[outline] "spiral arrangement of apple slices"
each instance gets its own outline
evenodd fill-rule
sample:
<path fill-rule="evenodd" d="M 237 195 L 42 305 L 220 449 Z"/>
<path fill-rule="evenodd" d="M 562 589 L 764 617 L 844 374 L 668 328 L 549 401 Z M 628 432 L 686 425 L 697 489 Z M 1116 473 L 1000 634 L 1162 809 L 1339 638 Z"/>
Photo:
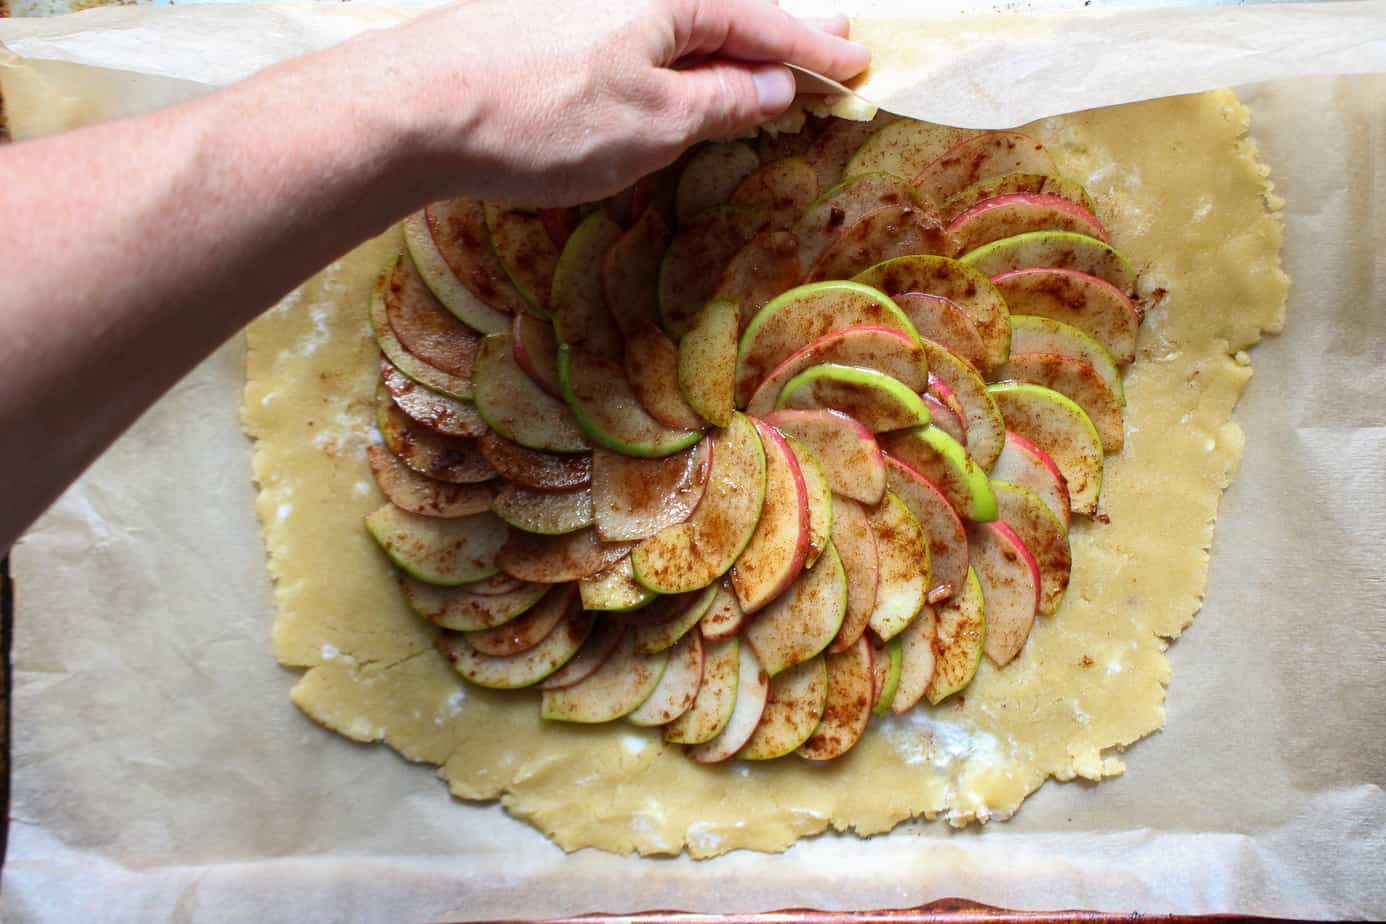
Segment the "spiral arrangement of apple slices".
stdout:
<path fill-rule="evenodd" d="M 1024 134 L 963 132 L 896 118 L 870 122 L 812 121 L 802 135 L 706 145 L 612 199 L 576 209 L 529 212 L 465 199 L 436 203 L 405 222 L 406 251 L 384 269 L 369 312 L 383 358 L 372 469 L 389 503 L 366 518 L 368 530 L 397 567 L 407 604 L 440 629 L 438 646 L 465 680 L 489 689 L 537 688 L 543 717 L 554 721 L 656 725 L 697 762 L 798 756 L 826 761 L 850 750 L 876 715 L 938 703 L 970 684 L 984 653 L 1002 668 L 1020 654 L 1037 614 L 1055 613 L 1069 579 L 1069 516 L 1096 514 L 1105 454 L 1122 448 L 1122 365 L 1133 361 L 1139 317 L 1132 266 L 1114 249 L 1085 189 L 1060 175 L 1044 147 Z"/>

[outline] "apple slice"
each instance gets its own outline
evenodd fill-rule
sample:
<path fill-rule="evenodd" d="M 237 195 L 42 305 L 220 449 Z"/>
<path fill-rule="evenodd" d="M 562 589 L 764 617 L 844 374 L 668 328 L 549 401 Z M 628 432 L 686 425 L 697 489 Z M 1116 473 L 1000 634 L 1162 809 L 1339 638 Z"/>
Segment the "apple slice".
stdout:
<path fill-rule="evenodd" d="M 591 526 L 593 521 L 592 493 L 590 487 L 581 487 L 564 491 L 541 491 L 510 484 L 500 489 L 492 505 L 492 512 L 512 526 L 530 533 L 546 535 L 558 535 L 568 533 Z"/>
<path fill-rule="evenodd" d="M 646 700 L 626 717 L 631 723 L 642 726 L 665 725 L 686 713 L 692 706 L 697 696 L 702 680 L 704 655 L 702 637 L 695 631 L 684 636 L 669 653 L 667 665 L 658 685 Z"/>
<path fill-rule="evenodd" d="M 759 520 L 747 544 L 731 570 L 731 584 L 745 613 L 755 613 L 784 592 L 801 572 L 808 551 L 810 528 L 807 488 L 796 458 L 784 437 L 769 424 L 753 419 L 765 453 L 766 467 L 764 500 Z"/>
<path fill-rule="evenodd" d="M 745 404 L 755 388 L 770 371 L 803 346 L 831 332 L 860 326 L 885 327 L 901 331 L 913 340 L 917 340 L 917 334 L 908 319 L 894 303 L 877 290 L 852 282 L 835 281 L 816 283 L 791 289 L 764 305 L 750 321 L 743 332 L 738 350 L 737 387 L 738 404 Z"/>
<path fill-rule="evenodd" d="M 869 620 L 870 627 L 877 637 L 888 640 L 901 633 L 918 615 L 924 606 L 931 584 L 931 566 L 928 542 L 916 518 L 897 496 L 887 491 L 880 505 L 868 512 L 868 521 L 876 540 L 879 562 L 876 602 Z"/>
<path fill-rule="evenodd" d="M 872 505 L 878 502 L 885 487 L 884 463 L 880 449 L 870 431 L 852 418 L 838 411 L 782 409 L 765 415 L 764 420 L 786 435 L 803 442 L 820 462 L 832 492 Z"/>
<path fill-rule="evenodd" d="M 830 540 L 833 518 L 832 493 L 821 465 L 808 447 L 792 437 L 786 435 L 785 440 L 793 453 L 804 481 L 807 497 L 809 524 L 808 546 L 804 563 L 805 568 L 813 568 Z"/>
<path fill-rule="evenodd" d="M 959 253 L 965 253 L 1000 239 L 1020 234 L 1038 231 L 1065 231 L 1086 235 L 1105 242 L 1111 240 L 1108 231 L 1091 212 L 1063 197 L 1042 194 L 1014 193 L 982 201 L 966 210 L 946 227 Z"/>
<path fill-rule="evenodd" d="M 718 585 L 717 593 L 699 624 L 701 634 L 708 640 L 716 640 L 735 636 L 745 625 L 747 617 L 738 600 L 729 580 L 725 580 Z"/>
<path fill-rule="evenodd" d="M 869 121 L 857 121 L 860 116 L 860 111 L 849 118 L 831 118 L 819 124 L 816 134 L 803 152 L 804 157 L 817 173 L 821 187 L 827 189 L 843 180 L 845 167 L 849 160 L 873 134 L 881 128 L 896 121 L 898 116 L 879 110 Z"/>
<path fill-rule="evenodd" d="M 700 591 L 658 598 L 652 605 L 641 610 L 632 617 L 636 649 L 639 653 L 650 654 L 670 648 L 691 631 L 708 611 L 716 596 L 718 588 L 715 584 Z"/>
<path fill-rule="evenodd" d="M 677 220 L 681 226 L 686 226 L 710 209 L 727 203 L 740 183 L 760 166 L 760 158 L 752 147 L 741 141 L 727 141 L 703 144 L 690 154 L 680 175 L 675 192 Z"/>
<path fill-rule="evenodd" d="M 622 236 L 622 228 L 601 210 L 587 216 L 568 239 L 554 267 L 548 301 L 558 342 L 607 359 L 619 359 L 623 346 L 621 332 L 607 307 L 603 290 L 602 269 L 606 255 Z"/>
<path fill-rule="evenodd" d="M 1134 362 L 1137 334 L 1141 319 L 1140 311 L 1130 297 L 1106 280 L 1074 270 L 1037 267 L 1001 273 L 993 281 L 1015 315 L 1038 316 L 1069 324 L 1087 333 L 1104 346 L 1120 364 Z"/>
<path fill-rule="evenodd" d="M 1081 407 L 1060 393 L 1037 385 L 1021 383 L 1002 383 L 989 387 L 1008 429 L 1023 437 L 1043 451 L 1056 464 L 1066 483 L 1072 512 L 1091 514 L 1096 512 L 1101 488 L 1104 459 L 1101 440 L 1093 424 Z"/>
<path fill-rule="evenodd" d="M 521 309 L 524 303 L 500 267 L 491 248 L 482 203 L 469 199 L 454 199 L 432 204 L 404 219 L 403 230 L 407 250 L 422 279 L 438 300 L 457 318 L 479 333 L 486 334 L 504 331 L 510 324 L 511 314 Z"/>
<path fill-rule="evenodd" d="M 888 260 L 867 269 L 854 277 L 854 281 L 873 287 L 892 296 L 909 293 L 933 295 L 947 299 L 958 306 L 972 319 L 983 342 L 987 367 L 1005 362 L 1009 352 L 1009 308 L 1000 293 L 984 274 L 959 261 L 935 255 L 917 254 Z"/>
<path fill-rule="evenodd" d="M 490 427 L 502 436 L 529 449 L 563 453 L 583 452 L 590 448 L 574 417 L 564 403 L 548 394 L 524 372 L 515 360 L 513 339 L 510 334 L 494 334 L 487 337 L 477 358 L 473 379 L 477 409 Z"/>
<path fill-rule="evenodd" d="M 767 701 L 770 679 L 759 663 L 749 645 L 737 645 L 737 672 L 734 703 L 729 716 L 720 731 L 713 737 L 688 749 L 687 756 L 699 763 L 717 763 L 734 757 L 752 736 L 758 726 Z"/>
<path fill-rule="evenodd" d="M 883 643 L 872 640 L 873 698 L 872 714 L 883 715 L 889 712 L 897 691 L 902 667 L 902 641 L 897 637 Z"/>
<path fill-rule="evenodd" d="M 461 633 L 450 633 L 439 640 L 439 649 L 465 679 L 479 686 L 496 689 L 515 689 L 534 685 L 558 671 L 576 655 L 591 631 L 594 621 L 593 615 L 576 608 L 539 644 L 519 654 L 499 657 L 485 655 L 472 648 Z"/>
<path fill-rule="evenodd" d="M 691 448 L 659 459 L 642 459 L 599 450 L 594 451 L 592 462 L 592 477 L 595 525 L 599 536 L 606 541 L 631 541 L 645 539 L 672 525 L 686 521 L 700 502 L 707 484 L 712 459 L 711 440 L 703 440 Z"/>
<path fill-rule="evenodd" d="M 901 644 L 901 667 L 895 695 L 892 700 L 891 711 L 897 715 L 905 713 L 919 703 L 934 675 L 936 668 L 935 646 L 937 635 L 937 618 L 933 606 L 925 605 L 920 613 L 898 637 Z"/>
<path fill-rule="evenodd" d="M 1013 353 L 1010 361 L 995 372 L 999 381 L 1031 383 L 1051 389 L 1067 396 L 1082 408 L 1096 428 L 1104 450 L 1109 453 L 1119 452 L 1124 444 L 1124 423 L 1121 402 L 1090 364 L 1067 355 L 1040 353 Z"/>
<path fill-rule="evenodd" d="M 592 527 L 552 537 L 513 530 L 494 558 L 501 570 L 522 580 L 543 583 L 560 583 L 585 579 L 600 573 L 624 557 L 631 548 L 627 543 L 601 543 Z"/>
<path fill-rule="evenodd" d="M 839 555 L 830 545 L 814 569 L 802 572 L 789 589 L 746 625 L 743 635 L 767 673 L 773 676 L 790 667 L 808 660 L 823 651 L 839 632 L 846 612 L 847 596 L 846 578 Z"/>
<path fill-rule="evenodd" d="M 817 257 L 805 276 L 805 282 L 848 279 L 867 268 L 882 261 L 909 254 L 951 254 L 957 249 L 953 237 L 931 216 L 912 203 L 882 207 L 866 213 L 839 234 Z"/>
<path fill-rule="evenodd" d="M 656 207 L 648 207 L 608 250 L 602 263 L 602 286 L 605 304 L 620 331 L 629 337 L 641 321 L 658 322 L 657 286 L 660 265 L 671 238 L 671 231 Z"/>
<path fill-rule="evenodd" d="M 982 657 L 986 630 L 983 596 L 976 572 L 970 568 L 961 592 L 937 608 L 937 632 L 935 644 L 935 664 L 933 676 L 924 695 L 933 706 L 964 688 L 972 681 Z"/>
<path fill-rule="evenodd" d="M 1091 366 L 1121 405 L 1125 404 L 1124 389 L 1119 370 L 1111 354 L 1096 340 L 1078 328 L 1046 317 L 1013 315 L 1011 319 L 1012 331 L 1012 352 L 1019 354 L 1058 354 L 1074 358 Z"/>
<path fill-rule="evenodd" d="M 960 516 L 979 523 L 996 519 L 996 504 L 986 472 L 979 467 L 959 443 L 939 428 L 931 426 L 889 434 L 883 437 L 882 448 L 928 479 L 944 496 Z"/>
<path fill-rule="evenodd" d="M 405 375 L 387 359 L 382 358 L 382 383 L 397 407 L 413 420 L 445 436 L 456 437 L 479 437 L 489 429 L 476 410 L 474 404 L 451 397 L 423 386 Z"/>
<path fill-rule="evenodd" d="M 667 742 L 693 745 L 710 741 L 718 736 L 728 724 L 737 701 L 741 646 L 737 637 L 731 637 L 708 641 L 704 644 L 701 683 L 691 707 L 664 728 L 664 738 Z"/>
<path fill-rule="evenodd" d="M 488 510 L 497 490 L 495 483 L 469 484 L 454 484 L 438 481 L 413 471 L 383 445 L 374 444 L 367 447 L 368 460 L 376 483 L 389 501 L 407 512 L 423 516 L 450 518 L 472 515 Z"/>
<path fill-rule="evenodd" d="M 523 614 L 496 627 L 467 633 L 466 640 L 471 647 L 482 654 L 496 656 L 514 655 L 534 648 L 573 610 L 577 599 L 572 585 L 560 585 L 551 589 L 539 603 Z"/>
<path fill-rule="evenodd" d="M 667 224 L 673 220 L 674 205 L 673 200 L 677 178 L 674 164 L 639 178 L 636 182 L 605 200 L 607 211 L 624 228 L 629 228 L 636 224 L 642 215 L 653 208 Z"/>
<path fill-rule="evenodd" d="M 955 128 L 909 119 L 900 119 L 879 129 L 854 153 L 844 169 L 843 176 L 879 171 L 906 178 L 914 178 L 926 166 L 958 143 L 977 134 L 973 130 Z"/>
<path fill-rule="evenodd" d="M 625 376 L 644 410 L 662 426 L 680 430 L 695 430 L 703 428 L 703 420 L 685 398 L 679 383 L 680 356 L 678 347 L 653 323 L 645 322 L 637 326 L 626 342 L 624 357 Z"/>
<path fill-rule="evenodd" d="M 736 363 L 739 330 L 738 309 L 732 302 L 714 299 L 703 308 L 679 343 L 677 351 L 677 383 L 687 404 L 705 420 L 715 426 L 726 427 L 734 410 Z"/>
<path fill-rule="evenodd" d="M 895 458 L 887 458 L 887 488 L 902 501 L 919 523 L 929 548 L 931 577 L 926 596 L 928 603 L 935 603 L 958 592 L 963 583 L 968 565 L 968 549 L 965 529 L 955 510 L 935 484 L 917 471 Z"/>
<path fill-rule="evenodd" d="M 594 619 L 595 624 L 576 654 L 539 684 L 541 690 L 561 689 L 575 685 L 585 679 L 606 663 L 626 633 L 625 628 L 614 621 L 596 619 L 590 612 L 583 615 Z"/>
<path fill-rule="evenodd" d="M 1098 277 L 1110 283 L 1122 293 L 1134 291 L 1136 279 L 1135 270 L 1123 255 L 1106 243 L 1084 235 L 1063 231 L 1035 231 L 998 240 L 965 255 L 961 261 L 990 277 L 1019 270 L 1040 267 L 1071 270 Z"/>
<path fill-rule="evenodd" d="M 513 208 L 493 202 L 485 202 L 483 208 L 493 250 L 502 268 L 529 309 L 547 317 L 554 274 L 560 253 L 538 213 Z"/>
<path fill-rule="evenodd" d="M 921 396 L 930 416 L 930 422 L 937 426 L 966 448 L 966 431 L 963 419 L 952 407 L 933 395 L 927 393 Z"/>
<path fill-rule="evenodd" d="M 564 246 L 582 220 L 582 213 L 574 206 L 562 207 L 540 208 L 537 213 L 551 240 L 560 249 Z"/>
<path fill-rule="evenodd" d="M 524 587 L 527 583 L 498 571 L 496 574 L 482 580 L 459 586 L 457 589 L 475 594 L 486 596 L 492 596 L 511 593 Z"/>
<path fill-rule="evenodd" d="M 773 230 L 785 230 L 794 226 L 811 203 L 818 198 L 821 191 L 817 175 L 809 162 L 800 157 L 786 157 L 764 164 L 740 181 L 730 199 L 731 204 L 761 203 L 769 208 L 769 228 Z"/>
<path fill-rule="evenodd" d="M 497 474 L 482 455 L 475 439 L 445 436 L 415 421 L 399 409 L 383 386 L 377 389 L 377 424 L 386 447 L 403 461 L 405 465 L 419 473 L 438 480 L 456 484 L 474 484 L 491 480 Z"/>
<path fill-rule="evenodd" d="M 1082 185 L 1072 180 L 1053 174 L 1027 173 L 1011 173 L 974 183 L 948 199 L 940 208 L 940 216 L 944 222 L 950 222 L 976 204 L 997 197 L 1020 193 L 1061 197 L 1081 207 L 1089 213 L 1095 214 L 1096 206 Z"/>
<path fill-rule="evenodd" d="M 966 428 L 966 421 L 963 408 L 952 388 L 931 372 L 928 383 L 926 395 L 933 398 L 951 413 L 957 417 L 964 432 Z"/>
<path fill-rule="evenodd" d="M 541 717 L 547 720 L 591 724 L 613 721 L 632 712 L 653 693 L 664 673 L 669 659 L 667 651 L 645 656 L 636 652 L 631 635 L 627 633 L 602 665 L 586 678 L 571 686 L 541 691 Z"/>
<path fill-rule="evenodd" d="M 993 480 L 1016 484 L 1032 492 L 1048 506 L 1067 530 L 1070 517 L 1070 500 L 1066 480 L 1055 462 L 1042 450 L 1029 440 L 1015 433 L 1007 433 L 1005 447 L 992 469 L 991 476 Z"/>
<path fill-rule="evenodd" d="M 989 470 L 1001 452 L 1005 436 L 1005 426 L 1000 412 L 984 380 L 973 365 L 944 347 L 925 338 L 921 343 L 930 364 L 930 389 L 948 404 L 947 397 L 951 394 L 963 416 L 967 451 L 980 468 Z"/>
<path fill-rule="evenodd" d="M 822 363 L 833 363 L 874 369 L 898 380 L 914 392 L 922 392 L 927 384 L 927 362 L 921 345 L 904 332 L 893 328 L 863 326 L 846 328 L 827 333 L 787 357 L 769 373 L 751 395 L 747 405 L 747 413 L 761 417 L 773 411 L 775 400 L 787 382 L 808 367 Z"/>
<path fill-rule="evenodd" d="M 448 630 L 469 632 L 489 629 L 505 624 L 527 612 L 540 602 L 550 590 L 550 585 L 521 582 L 515 589 L 505 593 L 485 595 L 472 592 L 469 585 L 454 587 L 440 587 L 418 581 L 406 576 L 400 580 L 406 602 L 415 612 L 436 625 Z"/>
<path fill-rule="evenodd" d="M 1039 613 L 1046 615 L 1053 614 L 1059 606 L 1070 579 L 1072 561 L 1067 527 L 1037 495 L 1023 487 L 1006 482 L 994 481 L 993 486 L 998 502 L 998 520 L 1008 525 L 1034 557 L 1039 571 L 1040 587 Z"/>
<path fill-rule="evenodd" d="M 963 141 L 948 150 L 922 169 L 914 181 L 922 200 L 939 205 L 974 183 L 1012 173 L 1032 173 L 1051 174 L 1057 172 L 1053 160 L 1038 141 L 1020 132 L 987 132 Z"/>
<path fill-rule="evenodd" d="M 978 578 L 986 608 L 986 633 L 984 651 L 1000 668 L 1014 660 L 1023 647 L 1031 630 L 1040 598 L 1040 575 L 1034 557 L 1008 525 L 999 522 L 969 526 L 969 543 L 972 565 Z"/>
<path fill-rule="evenodd" d="M 649 458 L 666 456 L 685 449 L 702 439 L 702 430 L 677 430 L 662 425 L 643 409 L 621 366 L 611 360 L 575 351 L 565 344 L 559 350 L 559 370 L 565 398 L 583 432 L 597 445 L 625 454 Z"/>
<path fill-rule="evenodd" d="M 783 292 L 798 285 L 803 275 L 798 256 L 798 240 L 791 232 L 779 230 L 765 230 L 753 237 L 727 264 L 717 284 L 713 298 L 731 302 L 737 306 L 739 323 L 743 323 L 753 317 L 763 306 Z"/>
<path fill-rule="evenodd" d="M 466 399 L 472 396 L 472 384 L 470 379 L 458 377 L 432 366 L 410 353 L 399 340 L 390 324 L 387 310 L 383 295 L 383 289 L 393 271 L 394 262 L 384 271 L 372 293 L 368 310 L 372 331 L 384 357 L 397 367 L 414 381 L 454 398 Z"/>
<path fill-rule="evenodd" d="M 640 609 L 655 600 L 657 595 L 637 583 L 628 555 L 605 570 L 589 578 L 580 580 L 578 584 L 583 607 L 590 610 L 625 612 Z"/>
<path fill-rule="evenodd" d="M 830 409 L 845 413 L 873 432 L 879 433 L 927 425 L 929 418 L 928 411 L 919 395 L 897 380 L 873 369 L 826 363 L 809 367 L 786 383 L 777 400 L 777 408 L 814 409 Z"/>
<path fill-rule="evenodd" d="M 558 379 L 557 364 L 558 342 L 552 326 L 548 321 L 528 314 L 515 315 L 512 331 L 513 345 L 516 362 L 525 373 L 550 395 L 561 399 L 561 386 Z"/>
<path fill-rule="evenodd" d="M 814 732 L 797 751 L 799 756 L 813 760 L 829 760 L 840 756 L 850 750 L 862 736 L 870 719 L 874 685 L 871 648 L 866 638 L 862 637 L 845 651 L 826 655 L 827 697 L 821 720 Z"/>
<path fill-rule="evenodd" d="M 479 448 L 489 464 L 503 477 L 520 486 L 540 490 L 562 490 L 580 487 L 592 483 L 592 456 L 587 454 L 558 455 L 527 449 L 490 431 L 478 441 Z"/>
<path fill-rule="evenodd" d="M 921 339 L 933 340 L 959 356 L 980 371 L 988 368 L 987 346 L 984 342 L 973 319 L 954 302 L 941 296 L 918 293 L 902 293 L 893 297 L 915 326 Z"/>
<path fill-rule="evenodd" d="M 397 258 L 383 281 L 382 297 L 390 327 L 402 348 L 426 364 L 464 381 L 469 381 L 475 356 L 480 346 L 481 336 L 461 322 L 438 301 L 420 277 L 411 259 L 405 254 Z"/>
<path fill-rule="evenodd" d="M 840 557 L 847 586 L 847 601 L 843 622 L 827 651 L 834 654 L 848 650 L 862 637 L 875 607 L 879 570 L 878 548 L 865 510 L 858 502 L 835 495 L 832 499 L 833 507 L 832 542 Z"/>
<path fill-rule="evenodd" d="M 428 583 L 453 586 L 483 579 L 497 572 L 497 554 L 506 540 L 509 527 L 490 513 L 452 519 L 418 516 L 387 504 L 365 517 L 367 530 L 394 564 L 409 575 Z"/>
<path fill-rule="evenodd" d="M 724 272 L 735 256 L 765 226 L 769 211 L 764 205 L 725 205 L 709 209 L 674 237 L 661 263 L 658 292 L 661 325 L 675 341 L 682 337 L 696 314 L 715 292 Z"/>
<path fill-rule="evenodd" d="M 806 209 L 803 216 L 793 229 L 800 245 L 800 264 L 805 273 L 812 267 L 841 233 L 855 224 L 866 214 L 888 206 L 901 206 L 918 208 L 920 204 L 914 188 L 904 179 L 887 173 L 866 173 L 851 177 L 829 189 Z"/>
<path fill-rule="evenodd" d="M 746 760 L 768 760 L 784 756 L 796 750 L 810 738 L 821 722 L 828 699 L 828 675 L 824 658 L 816 657 L 772 677 L 760 720 L 751 736 L 736 756 Z"/>

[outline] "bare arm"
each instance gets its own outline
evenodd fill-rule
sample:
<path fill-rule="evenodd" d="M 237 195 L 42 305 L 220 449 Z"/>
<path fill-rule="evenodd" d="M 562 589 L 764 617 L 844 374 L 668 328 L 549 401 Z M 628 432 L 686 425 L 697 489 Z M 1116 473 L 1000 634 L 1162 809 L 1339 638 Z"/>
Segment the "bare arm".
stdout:
<path fill-rule="evenodd" d="M 0 428 L 6 448 L 0 485 L 0 551 L 7 547 L 140 413 L 230 335 L 319 267 L 426 202 L 454 195 L 484 196 L 524 204 L 562 205 L 599 198 L 674 160 L 689 143 L 748 128 L 788 107 L 793 82 L 778 61 L 791 61 L 846 79 L 866 65 L 864 49 L 800 23 L 764 0 L 623 0 L 601 5 L 554 0 L 518 5 L 502 0 L 473 0 L 272 69 L 244 83 L 179 107 L 0 150 L 0 208 L 14 232 L 0 250 Z"/>

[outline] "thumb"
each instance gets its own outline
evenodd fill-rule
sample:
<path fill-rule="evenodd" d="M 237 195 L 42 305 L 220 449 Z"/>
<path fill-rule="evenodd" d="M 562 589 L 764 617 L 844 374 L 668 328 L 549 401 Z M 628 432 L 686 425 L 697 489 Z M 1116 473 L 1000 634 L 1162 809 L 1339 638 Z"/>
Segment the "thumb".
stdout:
<path fill-rule="evenodd" d="M 757 64 L 719 59 L 712 59 L 673 73 L 677 110 L 685 114 L 689 143 L 747 131 L 783 113 L 795 98 L 795 82 L 792 74 L 784 65 L 763 63 Z"/>

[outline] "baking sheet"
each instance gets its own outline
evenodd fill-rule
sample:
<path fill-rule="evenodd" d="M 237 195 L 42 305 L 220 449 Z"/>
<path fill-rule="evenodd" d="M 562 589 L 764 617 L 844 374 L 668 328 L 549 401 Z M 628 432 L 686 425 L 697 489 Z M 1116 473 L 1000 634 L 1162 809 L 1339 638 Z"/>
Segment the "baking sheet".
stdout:
<path fill-rule="evenodd" d="M 294 676 L 269 657 L 270 598 L 238 415 L 243 356 L 233 341 L 162 401 L 55 506 L 13 552 L 17 585 L 12 826 L 0 911 L 4 920 L 148 920 L 453 919 L 668 908 L 708 911 L 905 906 L 956 893 L 1003 906 L 1375 917 L 1386 916 L 1386 746 L 1380 704 L 1386 700 L 1386 585 L 1377 558 L 1383 545 L 1386 354 L 1386 78 L 1288 81 L 1245 91 L 1257 119 L 1254 131 L 1287 204 L 1287 268 L 1296 279 L 1287 332 L 1253 351 L 1256 375 L 1236 416 L 1248 432 L 1245 460 L 1219 518 L 1207 606 L 1173 650 L 1168 729 L 1131 749 L 1126 776 L 1100 784 L 1047 784 L 1010 823 L 960 832 L 918 823 L 869 841 L 825 834 L 776 857 L 742 852 L 707 862 L 621 858 L 586 850 L 569 857 L 495 807 L 457 804 L 430 775 L 383 748 L 359 747 L 315 727 L 287 703 Z M 50 126 L 197 92 L 199 87 L 48 65 L 23 67 L 29 103 L 13 102 L 16 70 L 1 71 L 14 110 L 41 104 Z M 205 33 L 197 47 L 209 61 L 239 58 L 241 40 L 275 32 L 248 10 L 234 36 Z M 85 51 L 126 45 L 129 35 L 79 27 Z M 175 36 L 185 29 L 141 12 L 138 27 Z M 293 13 L 306 35 L 319 14 Z"/>

